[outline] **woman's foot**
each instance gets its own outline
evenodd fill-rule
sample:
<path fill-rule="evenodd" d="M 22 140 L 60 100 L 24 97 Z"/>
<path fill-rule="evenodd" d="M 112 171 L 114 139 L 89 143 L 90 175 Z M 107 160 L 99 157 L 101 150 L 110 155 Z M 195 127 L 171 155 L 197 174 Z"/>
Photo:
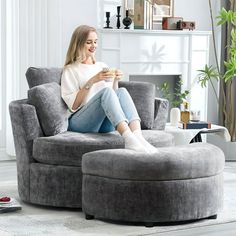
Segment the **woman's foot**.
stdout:
<path fill-rule="evenodd" d="M 132 130 L 128 129 L 123 132 L 122 137 L 124 138 L 125 144 L 125 149 L 128 149 L 133 150 L 138 152 L 151 153 L 147 149 L 136 137 L 131 131 Z"/>
<path fill-rule="evenodd" d="M 142 131 L 140 130 L 137 130 L 133 131 L 134 136 L 138 139 L 141 144 L 147 149 L 149 153 L 155 153 L 159 152 L 157 148 L 152 145 L 147 141 L 145 139 L 142 134 Z"/>

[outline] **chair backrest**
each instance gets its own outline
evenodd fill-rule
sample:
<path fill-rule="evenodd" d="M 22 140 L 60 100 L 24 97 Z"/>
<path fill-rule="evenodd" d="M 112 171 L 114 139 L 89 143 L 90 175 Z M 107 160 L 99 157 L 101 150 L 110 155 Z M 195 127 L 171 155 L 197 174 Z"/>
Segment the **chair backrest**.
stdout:
<path fill-rule="evenodd" d="M 27 71 L 26 72 L 26 76 L 29 87 L 30 88 L 35 87 L 35 86 L 47 83 L 55 82 L 59 84 L 60 84 L 62 71 L 62 68 L 43 68 L 29 67 Z"/>
<path fill-rule="evenodd" d="M 144 129 L 152 129 L 154 124 L 154 120 L 155 102 L 155 85 L 151 83 L 146 82 L 126 81 L 120 81 L 119 83 L 119 87 L 125 87 L 129 92 L 133 100 L 139 115 L 141 119 L 141 128 Z"/>
<path fill-rule="evenodd" d="M 62 68 L 39 68 L 31 67 L 27 69 L 26 75 L 27 81 L 30 89 L 28 91 L 28 103 L 32 105 L 36 108 L 37 115 L 44 135 L 48 136 L 55 135 L 62 132 L 66 132 L 68 125 L 68 117 L 67 106 L 61 97 L 60 85 L 62 70 Z"/>

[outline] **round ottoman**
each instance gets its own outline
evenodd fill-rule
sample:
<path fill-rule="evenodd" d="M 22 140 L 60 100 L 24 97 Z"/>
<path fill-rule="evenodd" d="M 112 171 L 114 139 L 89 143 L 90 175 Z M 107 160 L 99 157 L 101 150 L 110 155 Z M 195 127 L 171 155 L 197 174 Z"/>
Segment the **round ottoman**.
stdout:
<path fill-rule="evenodd" d="M 171 222 L 184 221 L 205 218 L 216 218 L 218 210 L 222 207 L 223 199 L 223 172 L 225 159 L 222 151 L 217 147 L 213 145 L 205 143 L 195 143 L 187 145 L 159 148 L 159 153 L 151 154 L 140 153 L 124 149 L 101 150 L 84 154 L 82 158 L 82 171 L 83 175 L 82 196 L 82 208 L 86 216 L 86 220 L 94 217 L 103 219 L 138 222 L 144 222 L 147 226 L 151 226 L 155 222 Z"/>

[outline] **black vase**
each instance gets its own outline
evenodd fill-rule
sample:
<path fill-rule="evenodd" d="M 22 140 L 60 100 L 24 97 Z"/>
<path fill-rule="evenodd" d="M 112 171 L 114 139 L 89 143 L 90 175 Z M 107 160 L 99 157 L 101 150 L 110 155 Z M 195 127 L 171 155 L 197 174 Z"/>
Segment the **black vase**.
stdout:
<path fill-rule="evenodd" d="M 117 18 L 117 24 L 116 25 L 118 30 L 120 27 L 120 19 L 121 15 L 120 14 L 120 10 L 121 6 L 117 6 L 117 16 L 116 14 Z"/>
<path fill-rule="evenodd" d="M 131 25 L 132 21 L 132 19 L 128 16 L 129 12 L 130 11 L 126 10 L 126 17 L 122 20 L 124 21 L 122 21 L 125 26 L 125 29 L 129 29 L 130 27 L 129 26 Z"/>
<path fill-rule="evenodd" d="M 103 28 L 113 28 L 111 27 L 110 26 L 110 12 L 106 12 L 106 26 Z"/>

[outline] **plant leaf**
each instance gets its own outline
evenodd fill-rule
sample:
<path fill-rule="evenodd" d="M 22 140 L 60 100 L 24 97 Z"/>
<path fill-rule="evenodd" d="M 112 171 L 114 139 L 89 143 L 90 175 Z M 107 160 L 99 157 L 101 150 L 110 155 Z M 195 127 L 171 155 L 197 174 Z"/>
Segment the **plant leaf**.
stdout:
<path fill-rule="evenodd" d="M 201 87 L 206 87 L 208 82 L 209 81 L 213 79 L 218 80 L 219 80 L 219 75 L 216 69 L 212 66 L 205 65 L 205 68 L 201 70 L 197 70 L 202 73 L 199 73 L 197 76 L 199 84 L 200 82 Z"/>

